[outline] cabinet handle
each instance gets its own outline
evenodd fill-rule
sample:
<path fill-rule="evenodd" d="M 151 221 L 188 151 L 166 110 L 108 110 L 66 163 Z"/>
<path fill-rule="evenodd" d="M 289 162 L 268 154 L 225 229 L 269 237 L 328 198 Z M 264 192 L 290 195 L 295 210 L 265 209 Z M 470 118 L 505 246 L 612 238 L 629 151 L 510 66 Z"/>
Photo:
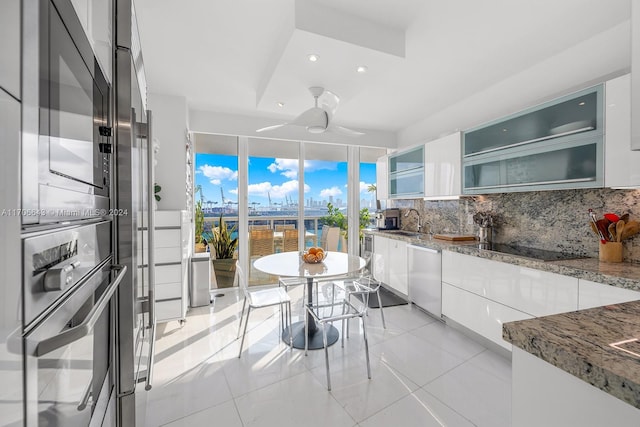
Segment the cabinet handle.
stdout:
<path fill-rule="evenodd" d="M 466 187 L 464 189 L 487 189 L 500 188 L 515 187 L 524 186 L 543 185 L 547 185 L 561 183 L 584 182 L 595 181 L 595 176 L 590 178 L 582 178 L 561 180 L 547 181 L 542 181 L 526 183 L 508 184 L 504 184 L 488 186 Z"/>

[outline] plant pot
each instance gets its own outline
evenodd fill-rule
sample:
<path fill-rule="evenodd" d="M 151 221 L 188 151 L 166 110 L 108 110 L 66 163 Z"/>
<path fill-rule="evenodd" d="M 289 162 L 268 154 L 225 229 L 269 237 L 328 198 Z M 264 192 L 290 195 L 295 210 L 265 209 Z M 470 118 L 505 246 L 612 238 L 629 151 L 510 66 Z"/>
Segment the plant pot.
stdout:
<path fill-rule="evenodd" d="M 216 279 L 217 284 L 217 288 L 225 288 L 232 287 L 234 283 L 236 264 L 236 259 L 214 259 L 212 261 Z"/>

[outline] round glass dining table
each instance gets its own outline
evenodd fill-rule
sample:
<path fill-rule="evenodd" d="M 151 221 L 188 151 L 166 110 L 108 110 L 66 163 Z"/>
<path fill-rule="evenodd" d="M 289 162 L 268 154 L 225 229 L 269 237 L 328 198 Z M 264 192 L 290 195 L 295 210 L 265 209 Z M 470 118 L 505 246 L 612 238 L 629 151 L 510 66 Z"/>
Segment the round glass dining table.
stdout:
<path fill-rule="evenodd" d="M 336 278 L 360 271 L 365 267 L 366 262 L 363 258 L 340 252 L 328 252 L 324 261 L 316 264 L 310 264 L 302 261 L 300 252 L 284 252 L 263 256 L 252 263 L 256 269 L 267 274 L 285 277 L 305 278 L 307 282 L 307 300 L 309 304 L 313 304 L 313 281 Z M 287 327 L 283 334 L 283 340 L 289 343 L 289 334 L 293 333 L 293 348 L 305 349 L 304 321 L 293 323 L 290 332 Z M 309 349 L 319 349 L 323 348 L 322 334 L 311 315 L 307 313 Z M 333 345 L 338 339 L 338 330 L 330 324 L 327 333 L 327 345 Z"/>

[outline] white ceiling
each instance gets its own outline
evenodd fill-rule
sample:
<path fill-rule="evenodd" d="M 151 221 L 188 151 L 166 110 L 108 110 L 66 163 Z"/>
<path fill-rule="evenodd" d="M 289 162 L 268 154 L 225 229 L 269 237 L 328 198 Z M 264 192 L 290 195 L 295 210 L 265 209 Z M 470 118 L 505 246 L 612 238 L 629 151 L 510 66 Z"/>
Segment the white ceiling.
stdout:
<path fill-rule="evenodd" d="M 358 129 L 402 132 L 418 124 L 436 121 L 442 113 L 482 93 L 479 101 L 501 103 L 486 90 L 536 67 L 593 38 L 625 24 L 613 37 L 614 45 L 602 47 L 602 52 L 588 52 L 579 59 L 580 72 L 570 66 L 557 71 L 575 86 L 628 67 L 628 55 L 616 55 L 602 65 L 607 50 L 628 49 L 629 0 L 322 0 L 135 0 L 150 92 L 184 96 L 190 109 L 263 118 L 265 126 L 292 119 L 314 103 L 306 88 L 321 85 L 342 97 L 335 118 L 336 124 Z M 357 74 L 354 69 L 361 64 L 368 66 L 368 74 Z M 314 64 L 307 60 L 308 53 L 317 53 L 321 59 Z M 554 79 L 554 75 L 532 75 L 528 79 Z M 286 103 L 282 109 L 276 105 L 278 101 Z M 513 98 L 510 105 L 519 105 Z"/>

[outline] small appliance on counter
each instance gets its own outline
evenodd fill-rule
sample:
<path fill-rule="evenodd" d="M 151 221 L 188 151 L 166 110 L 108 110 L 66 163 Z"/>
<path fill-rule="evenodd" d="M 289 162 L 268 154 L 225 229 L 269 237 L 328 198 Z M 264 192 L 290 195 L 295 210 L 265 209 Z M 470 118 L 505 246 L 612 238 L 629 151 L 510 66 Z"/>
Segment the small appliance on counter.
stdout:
<path fill-rule="evenodd" d="M 395 230 L 399 229 L 399 224 L 400 210 L 396 208 L 386 209 L 376 212 L 376 224 L 379 230 Z"/>

